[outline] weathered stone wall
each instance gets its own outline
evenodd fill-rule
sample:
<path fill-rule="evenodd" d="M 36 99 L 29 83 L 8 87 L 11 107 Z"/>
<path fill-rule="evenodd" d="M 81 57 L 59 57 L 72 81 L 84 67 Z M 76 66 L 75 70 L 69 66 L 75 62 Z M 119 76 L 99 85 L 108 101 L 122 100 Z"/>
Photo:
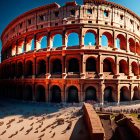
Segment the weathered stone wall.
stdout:
<path fill-rule="evenodd" d="M 86 102 L 83 107 L 84 107 L 84 118 L 86 123 L 89 130 L 91 140 L 94 140 L 98 138 L 98 140 L 104 140 L 104 130 L 102 126 L 101 122 L 98 115 L 96 113 L 93 108 L 90 104 L 86 104 Z"/>

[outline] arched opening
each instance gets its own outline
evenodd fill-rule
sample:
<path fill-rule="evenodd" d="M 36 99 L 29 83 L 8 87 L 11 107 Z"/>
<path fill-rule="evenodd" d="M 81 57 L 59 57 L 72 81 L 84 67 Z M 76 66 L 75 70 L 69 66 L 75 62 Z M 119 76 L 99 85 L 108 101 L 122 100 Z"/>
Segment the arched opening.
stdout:
<path fill-rule="evenodd" d="M 136 62 L 132 62 L 131 69 L 132 67 L 132 73 L 134 73 L 134 75 L 138 75 L 138 66 Z"/>
<path fill-rule="evenodd" d="M 22 62 L 19 62 L 17 66 L 17 74 L 18 72 L 17 77 L 20 78 L 21 78 L 23 74 L 23 71 Z"/>
<path fill-rule="evenodd" d="M 106 58 L 105 60 L 104 58 L 103 65 L 103 72 L 108 72 L 115 73 L 115 64 L 112 59 L 110 59 Z"/>
<path fill-rule="evenodd" d="M 86 46 L 91 45 L 93 46 L 96 45 L 96 41 L 95 36 L 93 33 L 89 32 L 85 34 L 84 41 L 84 45 L 88 45 Z"/>
<path fill-rule="evenodd" d="M 134 39 L 130 38 L 129 41 L 129 47 L 131 52 L 135 53 L 135 43 Z"/>
<path fill-rule="evenodd" d="M 26 48 L 26 52 L 33 50 L 34 50 L 34 41 L 33 37 L 28 37 L 27 40 Z"/>
<path fill-rule="evenodd" d="M 14 78 L 15 74 L 15 63 L 12 64 L 11 73 L 11 77 Z"/>
<path fill-rule="evenodd" d="M 86 61 L 86 71 L 89 72 L 97 72 L 96 67 L 96 60 L 93 58 L 88 58 Z"/>
<path fill-rule="evenodd" d="M 73 102 L 79 102 L 78 97 L 78 90 L 75 86 L 71 86 L 68 91 L 68 102 L 72 103 Z"/>
<path fill-rule="evenodd" d="M 33 74 L 33 65 L 32 60 L 31 62 L 30 60 L 26 62 L 26 76 L 32 76 Z"/>
<path fill-rule="evenodd" d="M 136 52 L 139 56 L 140 54 L 140 47 L 138 42 L 136 42 Z"/>
<path fill-rule="evenodd" d="M 24 52 L 24 41 L 19 41 L 18 44 L 18 52 L 17 50 L 18 54 L 20 54 Z"/>
<path fill-rule="evenodd" d="M 34 39 L 32 39 L 31 44 L 31 50 L 34 50 Z"/>
<path fill-rule="evenodd" d="M 96 101 L 97 100 L 96 97 L 96 89 L 93 87 L 91 86 L 87 88 L 86 91 L 85 96 L 85 100 L 92 100 Z"/>
<path fill-rule="evenodd" d="M 16 98 L 20 100 L 24 99 L 23 98 L 23 92 L 22 85 L 18 85 L 17 88 L 17 93 Z"/>
<path fill-rule="evenodd" d="M 60 59 L 57 59 L 53 61 L 52 64 L 52 74 L 62 74 L 62 64 Z"/>
<path fill-rule="evenodd" d="M 131 99 L 129 89 L 125 86 L 121 88 L 120 91 L 120 101 L 130 101 L 130 97 Z"/>
<path fill-rule="evenodd" d="M 25 87 L 24 100 L 26 100 L 31 101 L 32 99 L 32 86 L 28 85 Z"/>
<path fill-rule="evenodd" d="M 40 75 L 45 75 L 46 73 L 46 61 L 44 60 L 40 60 L 38 63 L 37 70 L 37 74 Z"/>
<path fill-rule="evenodd" d="M 57 86 L 56 85 L 52 87 L 51 90 L 51 102 L 56 102 L 57 103 L 61 102 L 61 89 Z"/>
<path fill-rule="evenodd" d="M 76 33 L 70 33 L 68 36 L 68 41 L 67 46 L 75 46 L 79 45 L 79 35 Z"/>
<path fill-rule="evenodd" d="M 40 85 L 37 87 L 36 94 L 35 98 L 37 102 L 45 102 L 45 90 L 44 86 Z"/>
<path fill-rule="evenodd" d="M 13 45 L 12 48 L 11 54 L 12 53 L 11 55 L 14 56 L 16 55 L 16 45 Z"/>
<path fill-rule="evenodd" d="M 102 42 L 102 46 L 108 47 L 112 47 L 113 49 L 113 39 L 112 35 L 108 32 L 104 32 L 102 35 L 101 42 Z"/>
<path fill-rule="evenodd" d="M 62 47 L 62 35 L 60 34 L 56 34 L 53 39 L 53 47 Z"/>
<path fill-rule="evenodd" d="M 119 73 L 125 73 L 123 74 L 128 75 L 128 65 L 126 61 L 124 60 L 120 60 L 119 65 Z"/>
<path fill-rule="evenodd" d="M 133 90 L 134 95 L 133 96 L 133 100 L 140 100 L 140 96 L 139 91 L 137 86 L 135 86 Z"/>
<path fill-rule="evenodd" d="M 122 50 L 126 50 L 126 38 L 121 34 L 120 33 L 117 37 L 117 48 L 118 48 Z"/>
<path fill-rule="evenodd" d="M 69 72 L 79 73 L 79 61 L 75 58 L 73 58 L 69 60 L 68 71 Z"/>
<path fill-rule="evenodd" d="M 109 87 L 106 87 L 104 90 L 104 101 L 107 102 L 113 102 L 112 93 L 112 89 L 109 85 Z"/>
<path fill-rule="evenodd" d="M 42 37 L 41 41 L 40 45 L 41 43 L 41 49 L 46 48 L 47 48 L 47 37 L 45 36 L 43 37 Z"/>

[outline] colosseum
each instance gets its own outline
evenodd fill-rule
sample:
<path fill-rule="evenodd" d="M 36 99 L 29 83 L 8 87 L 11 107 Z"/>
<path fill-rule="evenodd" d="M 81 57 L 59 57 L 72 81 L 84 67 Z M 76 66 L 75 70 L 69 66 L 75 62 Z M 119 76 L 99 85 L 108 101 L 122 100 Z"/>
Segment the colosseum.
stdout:
<path fill-rule="evenodd" d="M 54 3 L 33 9 L 23 14 L 16 18 L 6 27 L 1 36 L 2 44 L 0 71 L 1 75 L 0 86 L 1 92 L 5 97 L 19 99 L 50 102 L 81 102 L 89 100 L 92 100 L 98 103 L 113 102 L 118 103 L 122 101 L 140 100 L 140 17 L 130 10 L 120 5 L 104 0 L 83 0 L 83 5 L 77 5 L 75 1 L 71 2 L 66 2 L 64 6 Z"/>

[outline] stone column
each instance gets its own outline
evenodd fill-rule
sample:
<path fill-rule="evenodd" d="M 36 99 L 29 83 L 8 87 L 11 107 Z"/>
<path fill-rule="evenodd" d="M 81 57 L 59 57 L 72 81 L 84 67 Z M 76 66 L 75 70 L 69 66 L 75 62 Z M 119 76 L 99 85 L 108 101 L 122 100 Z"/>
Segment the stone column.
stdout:
<path fill-rule="evenodd" d="M 63 84 L 63 90 L 61 92 L 61 98 L 62 102 L 66 102 L 65 97 L 65 84 Z"/>
<path fill-rule="evenodd" d="M 129 57 L 128 58 L 128 79 L 131 79 L 133 77 L 132 74 L 132 70 L 131 61 Z"/>
<path fill-rule="evenodd" d="M 81 54 L 81 58 L 80 61 L 81 59 L 80 65 L 81 63 L 80 68 L 80 78 L 85 79 L 85 73 L 83 73 L 84 66 L 83 68 L 84 64 L 83 66 L 83 55 L 85 54 Z"/>
<path fill-rule="evenodd" d="M 50 49 L 52 46 L 51 45 L 51 41 L 50 32 L 48 32 L 47 41 L 47 51 L 50 51 Z"/>
<path fill-rule="evenodd" d="M 98 77 L 101 79 L 103 79 L 103 63 L 101 58 L 101 54 L 99 54 L 98 57 L 98 64 L 99 62 L 98 67 L 99 67 L 98 70 Z"/>
<path fill-rule="evenodd" d="M 66 59 L 66 56 L 62 56 L 62 78 L 65 79 L 66 77 L 66 61 L 65 63 Z"/>
<path fill-rule="evenodd" d="M 119 65 L 118 56 L 116 54 L 115 59 L 116 71 L 115 78 L 119 78 L 120 77 L 119 70 Z"/>
<path fill-rule="evenodd" d="M 99 85 L 99 86 L 98 99 L 101 104 L 105 103 L 104 102 L 104 84 L 102 80 L 100 84 Z"/>
<path fill-rule="evenodd" d="M 25 37 L 24 44 L 24 54 L 26 51 L 26 47 L 27 41 L 27 37 Z"/>
<path fill-rule="evenodd" d="M 37 45 L 36 35 L 34 35 L 34 51 L 36 51 Z"/>
<path fill-rule="evenodd" d="M 129 87 L 130 95 L 130 101 L 133 100 L 133 94 L 134 96 L 132 84 L 131 82 Z"/>
<path fill-rule="evenodd" d="M 79 45 L 81 49 L 84 48 L 84 34 L 81 26 L 79 36 Z"/>
<path fill-rule="evenodd" d="M 126 33 L 126 42 L 127 50 L 125 51 L 130 52 L 129 43 L 128 33 L 127 35 Z"/>
<path fill-rule="evenodd" d="M 82 82 L 80 85 L 80 95 L 79 100 L 80 102 L 84 101 L 84 84 Z"/>
<path fill-rule="evenodd" d="M 66 30 L 63 30 L 62 37 L 62 49 L 65 50 L 67 45 L 67 39 L 66 34 Z"/>
<path fill-rule="evenodd" d="M 96 42 L 96 46 L 98 49 L 101 48 L 101 35 L 102 37 L 100 30 L 100 28 L 98 28 L 97 31 L 97 37 Z"/>
<path fill-rule="evenodd" d="M 49 102 L 49 98 L 48 94 L 49 88 L 49 84 L 46 84 L 45 93 L 45 101 L 48 102 Z"/>
<path fill-rule="evenodd" d="M 114 46 L 113 50 L 118 50 L 117 45 L 117 40 L 116 35 L 114 30 L 113 33 L 113 40 Z"/>
<path fill-rule="evenodd" d="M 35 79 L 36 73 L 36 56 L 33 61 L 33 72 L 32 79 Z"/>
<path fill-rule="evenodd" d="M 49 64 L 49 62 L 50 56 L 47 56 L 46 59 L 46 79 L 49 79 L 50 77 Z"/>

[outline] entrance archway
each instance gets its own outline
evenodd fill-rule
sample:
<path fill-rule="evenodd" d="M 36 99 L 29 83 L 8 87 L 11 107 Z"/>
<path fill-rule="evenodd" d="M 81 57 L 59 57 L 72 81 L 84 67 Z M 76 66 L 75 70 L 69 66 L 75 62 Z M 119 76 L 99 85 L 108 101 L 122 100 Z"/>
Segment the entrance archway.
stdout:
<path fill-rule="evenodd" d="M 40 84 L 37 88 L 36 94 L 36 98 L 35 96 L 37 102 L 45 102 L 45 88 L 41 85 Z"/>
<path fill-rule="evenodd" d="M 75 102 L 79 102 L 78 97 L 78 90 L 75 86 L 71 86 L 68 91 L 68 102 L 72 102 L 70 103 Z"/>
<path fill-rule="evenodd" d="M 96 101 L 96 89 L 93 87 L 91 86 L 87 88 L 86 91 L 85 96 L 85 100 L 92 100 Z"/>
<path fill-rule="evenodd" d="M 57 86 L 56 85 L 52 87 L 51 90 L 51 102 L 56 102 L 57 103 L 61 102 L 61 89 Z"/>
<path fill-rule="evenodd" d="M 104 91 L 104 101 L 111 102 L 113 102 L 112 95 L 112 89 L 109 85 L 109 87 L 106 87 Z"/>
<path fill-rule="evenodd" d="M 120 101 L 129 101 L 130 100 L 130 96 L 129 89 L 125 86 L 121 88 L 120 91 Z"/>
<path fill-rule="evenodd" d="M 93 58 L 88 58 L 86 61 L 86 71 L 89 72 L 96 72 L 96 60 Z"/>

